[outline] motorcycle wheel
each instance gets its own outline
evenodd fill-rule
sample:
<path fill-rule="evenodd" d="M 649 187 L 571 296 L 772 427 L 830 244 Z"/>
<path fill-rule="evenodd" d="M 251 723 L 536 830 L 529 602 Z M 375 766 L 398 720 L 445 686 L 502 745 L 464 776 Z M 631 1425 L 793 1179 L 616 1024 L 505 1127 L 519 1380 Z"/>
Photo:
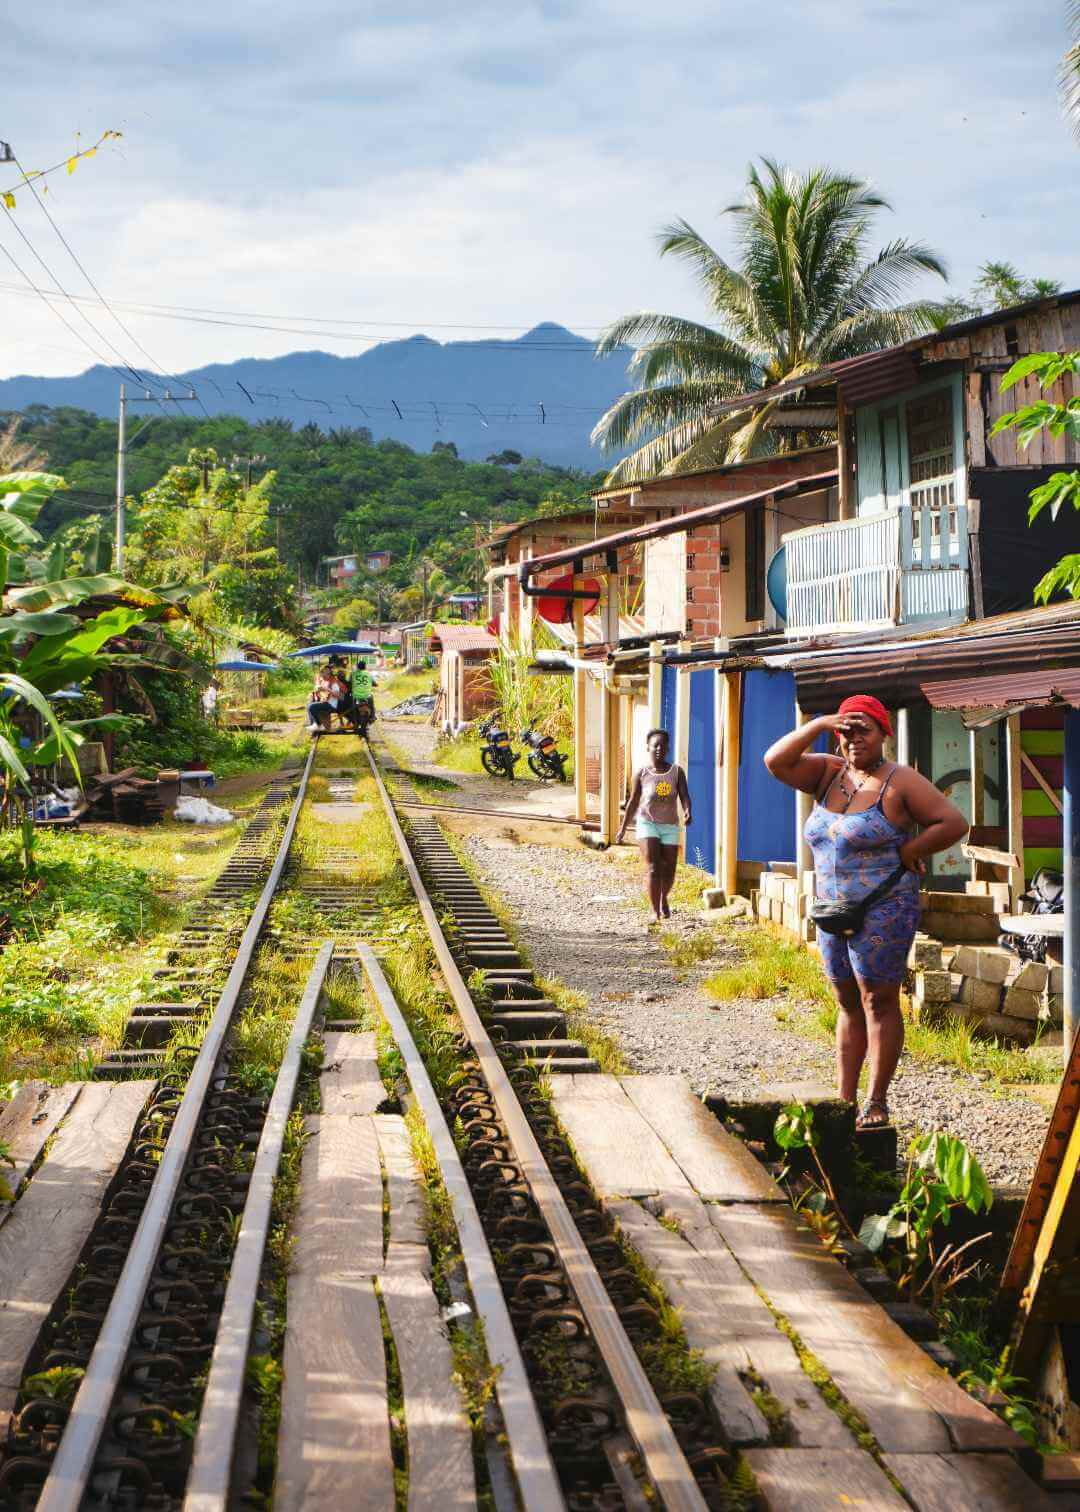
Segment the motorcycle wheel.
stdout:
<path fill-rule="evenodd" d="M 515 777 L 514 767 L 517 759 L 510 751 L 506 751 L 502 758 L 503 764 L 503 773 L 509 781 L 513 781 Z"/>
<path fill-rule="evenodd" d="M 539 780 L 546 780 L 551 774 L 547 770 L 542 758 L 531 752 L 528 757 L 528 764 L 530 769 Z"/>
<path fill-rule="evenodd" d="M 502 776 L 502 764 L 496 753 L 488 747 L 481 749 L 481 759 L 483 767 L 488 774 L 494 777 Z"/>

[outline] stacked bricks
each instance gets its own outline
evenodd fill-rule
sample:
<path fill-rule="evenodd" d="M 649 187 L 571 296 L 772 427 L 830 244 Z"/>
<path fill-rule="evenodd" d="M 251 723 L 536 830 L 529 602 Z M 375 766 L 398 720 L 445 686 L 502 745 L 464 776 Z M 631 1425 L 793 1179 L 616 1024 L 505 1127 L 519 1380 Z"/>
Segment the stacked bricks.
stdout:
<path fill-rule="evenodd" d="M 973 1024 L 986 1034 L 1027 1043 L 1035 1039 L 1040 1023 L 1060 1027 L 1063 1015 L 1063 968 L 1020 960 L 1009 950 L 999 946 L 963 944 L 953 950 L 924 934 L 917 935 L 908 960 L 913 979 L 912 1000 L 917 1016 L 932 1018 L 947 1011 Z"/>
<path fill-rule="evenodd" d="M 921 929 L 938 940 L 950 943 L 995 943 L 999 932 L 995 899 L 990 895 L 962 893 L 924 891 L 921 898 L 922 908 Z"/>
<path fill-rule="evenodd" d="M 761 874 L 758 889 L 749 895 L 755 915 L 762 920 L 773 923 L 805 943 L 813 943 L 816 934 L 809 912 L 813 896 L 813 874 L 808 872 L 809 891 L 804 877 L 804 888 L 800 890 L 799 879 L 789 871 L 769 870 Z"/>

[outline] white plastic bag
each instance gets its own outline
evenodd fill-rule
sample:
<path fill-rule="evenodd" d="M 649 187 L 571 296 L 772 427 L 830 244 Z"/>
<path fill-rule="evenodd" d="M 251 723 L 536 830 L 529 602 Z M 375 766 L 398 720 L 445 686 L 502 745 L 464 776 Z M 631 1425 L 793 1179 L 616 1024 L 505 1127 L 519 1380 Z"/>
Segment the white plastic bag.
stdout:
<path fill-rule="evenodd" d="M 230 811 L 213 804 L 203 797 L 193 796 L 183 796 L 178 799 L 174 816 L 177 820 L 199 824 L 222 824 L 231 822 L 234 816 Z"/>

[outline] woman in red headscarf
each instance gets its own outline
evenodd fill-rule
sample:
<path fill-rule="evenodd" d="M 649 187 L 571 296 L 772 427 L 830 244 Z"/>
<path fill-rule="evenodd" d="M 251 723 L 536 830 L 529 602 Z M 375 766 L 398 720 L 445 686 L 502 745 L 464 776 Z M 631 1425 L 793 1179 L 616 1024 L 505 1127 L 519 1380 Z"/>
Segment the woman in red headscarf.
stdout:
<path fill-rule="evenodd" d="M 910 767 L 886 760 L 883 747 L 892 730 L 888 712 L 875 697 L 860 695 L 845 699 L 836 714 L 811 721 L 777 741 L 764 756 L 767 769 L 781 781 L 816 798 L 804 832 L 814 857 L 815 891 L 819 903 L 859 904 L 870 895 L 875 896 L 855 934 L 817 932 L 823 961 L 838 1001 L 837 1062 L 840 1097 L 855 1102 L 863 1063 L 869 1061 L 867 1098 L 857 1121 L 862 1128 L 888 1124 L 887 1091 L 902 1051 L 904 1030 L 898 995 L 919 918 L 919 874 L 925 870 L 924 858 L 954 845 L 968 829 L 964 816 L 934 785 Z M 816 754 L 810 749 L 824 732 L 837 736 L 839 754 Z"/>

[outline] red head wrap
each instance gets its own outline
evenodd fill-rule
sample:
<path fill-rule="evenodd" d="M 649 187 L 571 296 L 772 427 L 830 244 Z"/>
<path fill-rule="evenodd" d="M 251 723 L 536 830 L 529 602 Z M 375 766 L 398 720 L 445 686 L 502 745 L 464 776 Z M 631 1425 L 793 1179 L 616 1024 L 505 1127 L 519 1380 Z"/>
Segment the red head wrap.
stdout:
<path fill-rule="evenodd" d="M 886 736 L 892 737 L 893 732 L 889 715 L 885 707 L 877 698 L 867 695 L 855 695 L 844 700 L 839 707 L 838 715 L 863 714 L 871 719 L 880 726 Z"/>

